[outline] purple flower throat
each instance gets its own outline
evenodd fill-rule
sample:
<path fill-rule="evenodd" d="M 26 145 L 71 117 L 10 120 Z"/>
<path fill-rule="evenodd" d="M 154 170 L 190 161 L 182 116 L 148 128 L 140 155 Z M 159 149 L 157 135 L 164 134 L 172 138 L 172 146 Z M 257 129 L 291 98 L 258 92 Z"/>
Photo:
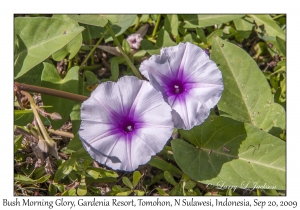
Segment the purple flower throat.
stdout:
<path fill-rule="evenodd" d="M 121 121 L 119 125 L 119 127 L 121 131 L 121 132 L 126 133 L 130 133 L 134 131 L 135 129 L 135 125 L 134 121 L 128 118 L 126 119 Z"/>
<path fill-rule="evenodd" d="M 168 95 L 175 95 L 173 94 L 177 95 L 181 94 L 186 91 L 186 89 L 185 85 L 182 81 L 178 80 L 176 80 L 171 82 L 170 81 Z"/>

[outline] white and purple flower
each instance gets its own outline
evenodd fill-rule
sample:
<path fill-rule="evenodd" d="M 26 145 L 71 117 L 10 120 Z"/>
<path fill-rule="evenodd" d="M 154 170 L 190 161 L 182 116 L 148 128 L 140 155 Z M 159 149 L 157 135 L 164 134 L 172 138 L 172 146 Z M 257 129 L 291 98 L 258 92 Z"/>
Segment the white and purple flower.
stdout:
<path fill-rule="evenodd" d="M 202 123 L 208 117 L 211 108 L 215 106 L 219 100 L 224 89 L 221 72 L 217 66 L 201 48 L 188 42 L 185 44 L 181 43 L 177 46 L 164 48 L 161 51 L 161 55 L 152 55 L 149 59 L 142 62 L 140 66 L 140 71 L 150 82 L 156 89 L 162 93 L 165 100 L 172 108 L 173 120 L 176 128 L 182 128 L 187 130 Z"/>
<path fill-rule="evenodd" d="M 112 168 L 127 171 L 133 171 L 140 165 L 146 164 L 152 156 L 162 150 L 164 146 L 171 136 L 174 128 L 174 125 L 172 121 L 171 108 L 164 100 L 162 94 L 155 90 L 148 81 L 143 81 L 131 76 L 126 76 L 121 78 L 116 82 L 107 82 L 99 85 L 92 93 L 89 99 L 83 102 L 81 109 L 81 123 L 79 135 L 84 147 L 95 160 Z"/>
<path fill-rule="evenodd" d="M 129 44 L 131 49 L 138 49 L 140 48 L 140 44 L 143 39 L 143 38 L 140 34 L 134 33 L 136 34 L 132 34 L 128 36 L 126 40 L 127 40 Z"/>

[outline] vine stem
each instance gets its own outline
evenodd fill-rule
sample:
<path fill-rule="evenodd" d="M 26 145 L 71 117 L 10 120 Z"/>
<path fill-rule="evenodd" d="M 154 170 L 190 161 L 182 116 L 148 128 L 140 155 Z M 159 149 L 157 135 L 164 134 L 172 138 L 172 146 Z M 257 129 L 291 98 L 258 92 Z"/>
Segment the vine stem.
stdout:
<path fill-rule="evenodd" d="M 83 66 L 91 56 L 94 52 L 97 47 L 101 42 L 104 38 L 104 33 L 92 49 L 84 60 L 81 64 L 80 66 Z"/>
<path fill-rule="evenodd" d="M 82 102 L 88 99 L 88 97 L 86 96 L 75 94 L 63 91 L 53 89 L 42 87 L 31 85 L 26 84 L 22 83 L 15 82 L 14 85 L 20 90 L 31 92 L 40 93 L 55 96 L 72 100 Z"/>
<path fill-rule="evenodd" d="M 141 75 L 134 65 L 133 64 L 132 62 L 123 49 L 120 43 L 116 37 L 114 33 L 108 23 L 106 26 L 105 26 L 108 32 L 109 32 L 118 48 L 121 53 L 129 66 L 133 72 L 138 78 L 142 80 L 143 79 Z"/>
<path fill-rule="evenodd" d="M 157 18 L 155 26 L 152 34 L 152 38 L 154 38 L 155 35 L 160 21 L 161 17 L 160 13 Z"/>

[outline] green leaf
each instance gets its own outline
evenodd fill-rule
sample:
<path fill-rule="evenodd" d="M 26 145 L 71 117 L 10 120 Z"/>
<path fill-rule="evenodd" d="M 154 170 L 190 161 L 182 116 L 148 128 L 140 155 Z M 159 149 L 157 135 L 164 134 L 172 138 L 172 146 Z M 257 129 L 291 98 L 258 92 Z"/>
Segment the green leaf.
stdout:
<path fill-rule="evenodd" d="M 48 179 L 52 176 L 48 174 L 36 180 L 34 180 L 30 178 L 19 174 L 15 174 L 14 177 L 15 181 L 25 184 L 35 184 L 42 183 L 48 180 Z"/>
<path fill-rule="evenodd" d="M 245 15 L 203 15 L 190 14 L 186 15 L 181 15 L 184 20 L 184 27 L 187 28 L 203 27 L 212 26 L 216 24 L 225 23 L 242 17 Z"/>
<path fill-rule="evenodd" d="M 213 40 L 211 56 L 211 59 L 215 61 L 222 72 L 224 85 L 224 90 L 221 99 L 218 104 L 218 106 L 221 115 L 230 117 L 236 120 L 253 124 L 253 125 L 266 131 L 273 129 L 281 130 L 285 128 L 285 111 L 281 105 L 274 103 L 272 94 L 268 83 L 263 74 L 257 66 L 256 62 L 243 50 L 236 46 L 217 37 Z"/>
<path fill-rule="evenodd" d="M 127 40 L 125 39 L 123 39 L 122 44 L 122 46 L 126 54 L 129 55 L 130 53 L 130 46 Z"/>
<path fill-rule="evenodd" d="M 169 196 L 184 196 L 185 194 L 183 193 L 185 193 L 181 186 L 181 185 L 178 184 L 175 186 L 174 187 L 169 193 Z"/>
<path fill-rule="evenodd" d="M 164 26 L 165 30 L 171 34 L 176 37 L 178 34 L 178 25 L 179 27 L 178 16 L 175 14 L 168 14 L 166 17 L 164 22 Z"/>
<path fill-rule="evenodd" d="M 141 42 L 141 48 L 151 55 L 158 54 L 160 53 L 160 48 L 154 45 L 149 41 L 147 39 L 143 39 Z"/>
<path fill-rule="evenodd" d="M 105 26 L 108 22 L 107 18 L 102 15 L 89 15 L 83 14 L 85 15 L 66 15 L 70 18 L 78 22 L 90 25 L 96 26 L 105 27 Z"/>
<path fill-rule="evenodd" d="M 18 150 L 19 148 L 20 150 L 22 142 L 23 136 L 21 135 L 19 135 L 15 137 L 14 140 L 14 152 L 15 154 Z"/>
<path fill-rule="evenodd" d="M 131 194 L 133 192 L 131 191 L 124 191 L 126 192 L 122 192 L 115 194 L 118 196 L 127 196 Z"/>
<path fill-rule="evenodd" d="M 57 182 L 58 182 L 66 176 L 72 172 L 70 171 L 72 171 L 76 161 L 76 159 L 70 159 L 68 160 L 67 160 L 59 166 L 54 176 L 54 181 Z"/>
<path fill-rule="evenodd" d="M 29 123 L 32 123 L 34 119 L 34 115 L 32 110 L 31 109 L 28 109 L 24 110 L 14 110 L 14 124 L 17 125 L 21 126 L 25 126 Z M 48 122 L 48 119 L 43 116 L 40 116 L 41 119 L 44 123 Z M 43 106 L 40 108 L 44 108 Z"/>
<path fill-rule="evenodd" d="M 136 190 L 134 190 L 135 194 L 138 196 L 142 196 L 146 193 L 144 191 Z"/>
<path fill-rule="evenodd" d="M 202 28 L 196 28 L 196 30 L 197 34 L 202 42 L 207 43 L 207 40 L 204 32 Z"/>
<path fill-rule="evenodd" d="M 80 33 L 72 39 L 68 44 L 61 49 L 52 54 L 53 59 L 56 61 L 60 61 L 62 60 L 69 54 L 68 58 L 71 59 L 77 54 L 81 47 L 82 43 L 82 33 Z M 75 21 L 70 18 L 66 15 L 58 15 L 56 14 L 51 17 L 53 18 L 60 19 L 69 22 L 70 24 L 74 24 L 77 27 L 80 25 Z"/>
<path fill-rule="evenodd" d="M 29 123 L 33 123 L 32 122 L 34 118 L 34 115 L 32 110 L 31 109 L 29 110 L 14 110 L 14 124 L 17 125 L 21 126 L 25 126 Z"/>
<path fill-rule="evenodd" d="M 42 166 L 38 168 L 35 168 L 35 169 L 31 177 L 33 179 L 38 179 L 42 177 L 45 173 L 45 168 L 46 167 Z"/>
<path fill-rule="evenodd" d="M 106 170 L 102 168 L 90 167 L 89 167 L 86 169 L 86 173 L 93 177 L 94 179 L 110 177 L 118 177 L 118 174 L 115 172 L 110 170 Z"/>
<path fill-rule="evenodd" d="M 152 157 L 150 161 L 149 160 L 148 164 L 164 171 L 169 171 L 172 175 L 176 176 L 181 175 L 183 174 L 181 170 L 180 170 L 175 166 L 156 156 L 155 156 L 153 157 Z"/>
<path fill-rule="evenodd" d="M 131 189 L 133 189 L 133 186 L 131 182 L 128 178 L 124 176 L 123 178 L 122 176 L 122 180 L 125 185 Z"/>
<path fill-rule="evenodd" d="M 178 185 L 178 184 L 174 179 L 172 175 L 171 176 L 170 172 L 166 171 L 164 172 L 164 176 L 166 180 L 167 181 L 174 186 Z"/>
<path fill-rule="evenodd" d="M 157 193 L 161 196 L 167 196 L 169 195 L 160 188 L 154 188 L 159 192 Z"/>
<path fill-rule="evenodd" d="M 196 185 L 196 183 L 189 178 L 191 177 L 189 177 L 185 174 L 184 173 L 180 181 L 182 183 L 184 183 L 184 188 L 189 190 L 193 189 Z"/>
<path fill-rule="evenodd" d="M 83 196 L 87 194 L 87 186 L 85 182 L 85 177 L 83 176 L 82 175 L 80 183 L 77 189 L 77 193 L 79 196 Z"/>
<path fill-rule="evenodd" d="M 62 193 L 62 196 L 76 196 L 76 189 L 74 188 L 70 188 L 72 189 L 67 190 Z"/>
<path fill-rule="evenodd" d="M 55 185 L 51 183 L 48 188 L 48 193 L 50 196 L 54 196 L 57 192 L 57 189 Z"/>
<path fill-rule="evenodd" d="M 171 141 L 172 146 L 176 162 L 183 171 L 186 174 L 193 179 L 202 183 L 217 186 L 223 183 L 227 186 L 235 186 L 239 188 L 252 188 L 256 185 L 263 186 L 262 188 L 269 188 L 268 186 L 277 189 L 285 189 L 286 185 L 286 175 L 285 171 L 286 165 L 286 146 L 285 142 L 249 124 L 236 121 L 229 118 L 213 116 L 213 118 L 208 119 L 202 124 L 193 128 L 189 131 L 181 130 L 179 134 L 193 144 L 190 144 L 185 141 L 178 139 Z"/>
<path fill-rule="evenodd" d="M 233 20 L 233 21 L 235 25 L 236 29 L 242 37 L 248 39 L 251 34 L 253 27 L 254 26 L 253 19 L 249 17 L 245 17 L 243 18 L 237 19 Z"/>
<path fill-rule="evenodd" d="M 149 41 L 147 39 L 143 39 L 141 42 L 141 48 L 147 52 L 151 55 L 156 54 L 160 54 L 160 50 L 163 46 L 164 47 L 176 46 L 176 44 L 170 37 L 167 31 L 161 29 L 158 34 L 157 40 L 155 45 L 154 45 Z"/>
<path fill-rule="evenodd" d="M 189 190 L 194 188 L 196 185 L 196 183 L 194 181 L 190 180 L 189 180 L 185 182 L 185 184 L 184 188 Z"/>
<path fill-rule="evenodd" d="M 110 61 L 111 63 L 110 67 L 111 65 L 112 80 L 113 81 L 117 81 L 119 77 L 119 67 L 118 62 L 115 58 L 117 57 L 113 57 Z M 126 39 L 125 41 L 127 42 Z"/>
<path fill-rule="evenodd" d="M 136 17 L 136 15 L 102 15 L 106 18 L 112 23 L 111 28 L 114 33 L 116 37 L 124 33 L 131 25 L 135 19 Z M 109 33 L 106 33 L 105 36 L 105 42 L 112 41 L 114 41 L 113 40 Z M 106 29 L 105 30 L 106 32 Z"/>
<path fill-rule="evenodd" d="M 78 73 L 79 67 L 77 66 L 70 69 L 67 73 L 64 79 L 61 78 L 56 69 L 53 65 L 44 62 L 44 69 L 42 75 L 42 86 L 45 87 L 54 89 L 68 92 L 78 94 Z M 43 102 L 45 105 L 49 105 L 53 107 L 48 109 L 49 113 L 55 112 L 59 113 L 63 120 L 55 121 L 51 120 L 52 126 L 55 130 L 61 127 L 69 117 L 73 107 L 76 102 L 71 100 L 57 97 L 43 94 L 42 95 Z"/>
<path fill-rule="evenodd" d="M 17 82 L 33 85 L 40 86 L 41 82 L 41 74 L 43 70 L 44 66 L 43 63 L 41 63 L 36 66 L 32 68 L 32 69 L 16 79 L 14 80 Z"/>
<path fill-rule="evenodd" d="M 133 182 L 133 187 L 135 188 L 140 180 L 141 176 L 141 175 L 139 171 L 135 171 L 133 174 L 133 180 L 132 184 Z"/>
<path fill-rule="evenodd" d="M 123 192 L 130 190 L 131 189 L 125 188 L 123 188 L 119 185 L 115 185 L 112 187 L 112 191 L 116 193 Z"/>
<path fill-rule="evenodd" d="M 218 29 L 214 31 L 207 36 L 207 43 L 211 45 L 211 44 L 213 40 L 214 37 L 215 39 L 216 35 L 218 37 L 222 37 L 223 33 L 223 30 L 222 29 Z"/>
<path fill-rule="evenodd" d="M 14 75 L 15 79 L 23 75 L 35 66 L 43 61 L 55 52 L 63 47 L 67 44 L 84 29 L 83 27 L 74 25 L 69 22 L 62 20 L 54 18 L 50 18 L 40 17 L 28 18 L 18 17 L 14 19 L 15 42 L 14 63 Z"/>
<path fill-rule="evenodd" d="M 277 36 L 284 40 L 286 39 L 286 37 L 285 33 L 276 22 L 272 19 L 270 15 L 260 15 L 256 14 L 258 15 L 248 15 L 251 17 L 255 20 L 255 23 L 259 26 L 264 26 L 264 31 L 265 31 L 267 36 L 270 36 L 275 38 Z"/>
<path fill-rule="evenodd" d="M 73 107 L 71 112 L 70 115 L 71 120 L 72 124 L 72 133 L 74 134 L 74 138 L 70 140 L 70 141 L 67 146 L 68 149 L 76 151 L 83 148 L 82 143 L 79 137 L 78 132 L 80 125 L 81 120 L 80 115 L 80 113 L 81 103 L 76 103 Z"/>
<path fill-rule="evenodd" d="M 184 36 L 183 41 L 184 42 L 188 42 L 196 44 L 200 42 L 201 42 L 199 38 L 197 37 L 195 33 L 192 32 Z"/>
<path fill-rule="evenodd" d="M 282 39 L 280 37 L 276 36 L 276 39 L 278 47 L 281 52 L 285 57 L 286 55 L 286 42 Z"/>
<path fill-rule="evenodd" d="M 85 28 L 85 29 L 82 33 L 83 39 L 84 41 L 88 41 L 96 38 L 100 38 L 104 32 L 105 32 L 103 28 L 97 26 L 82 24 L 83 23 L 79 24 Z"/>

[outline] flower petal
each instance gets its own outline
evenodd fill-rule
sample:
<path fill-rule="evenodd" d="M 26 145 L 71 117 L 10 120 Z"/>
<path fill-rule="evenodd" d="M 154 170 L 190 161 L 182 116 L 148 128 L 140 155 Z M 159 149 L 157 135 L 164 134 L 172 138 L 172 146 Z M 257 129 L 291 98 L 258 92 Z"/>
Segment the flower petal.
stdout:
<path fill-rule="evenodd" d="M 82 120 L 79 132 L 79 135 L 85 148 L 95 160 L 112 168 L 128 171 L 134 170 L 140 165 L 145 164 L 149 161 L 151 157 L 161 150 L 171 136 L 174 126 L 172 119 L 171 110 L 170 106 L 164 101 L 162 94 L 157 91 L 146 81 L 139 80 L 135 77 L 126 76 L 119 79 L 117 83 L 109 82 L 100 84 L 91 95 L 91 97 L 82 104 L 81 112 Z M 128 128 L 126 123 L 130 123 Z"/>
<path fill-rule="evenodd" d="M 141 72 L 146 76 L 154 87 L 163 94 L 165 101 L 169 103 L 173 110 L 172 112 L 174 124 L 176 128 L 190 129 L 194 126 L 201 124 L 206 119 L 210 112 L 210 109 L 216 105 L 220 98 L 224 88 L 222 79 L 222 75 L 216 64 L 210 60 L 207 54 L 202 49 L 197 46 L 187 42 L 186 44 L 181 43 L 175 47 L 162 48 L 160 56 L 155 55 L 150 57 L 149 60 L 143 61 L 140 67 Z"/>

